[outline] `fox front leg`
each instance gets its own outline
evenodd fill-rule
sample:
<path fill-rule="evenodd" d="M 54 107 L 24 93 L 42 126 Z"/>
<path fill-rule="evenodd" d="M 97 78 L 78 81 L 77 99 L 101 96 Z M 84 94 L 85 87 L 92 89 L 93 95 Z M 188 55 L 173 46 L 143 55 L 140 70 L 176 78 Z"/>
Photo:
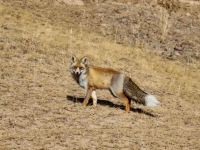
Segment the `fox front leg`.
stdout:
<path fill-rule="evenodd" d="M 93 90 L 91 89 L 93 88 L 88 88 L 87 91 L 86 96 L 83 102 L 83 106 L 87 106 L 88 103 Z"/>
<path fill-rule="evenodd" d="M 95 90 L 93 90 L 92 93 L 93 105 L 95 108 L 97 105 L 97 98 Z"/>

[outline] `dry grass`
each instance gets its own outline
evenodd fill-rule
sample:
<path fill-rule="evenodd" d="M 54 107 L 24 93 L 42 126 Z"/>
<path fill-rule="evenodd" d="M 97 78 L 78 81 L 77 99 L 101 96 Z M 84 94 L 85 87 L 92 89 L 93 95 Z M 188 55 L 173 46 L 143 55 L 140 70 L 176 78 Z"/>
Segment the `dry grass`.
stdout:
<path fill-rule="evenodd" d="M 200 129 L 200 104 L 199 106 L 200 88 L 200 63 L 186 64 L 175 61 L 169 61 L 143 49 L 137 47 L 125 46 L 117 44 L 111 40 L 93 33 L 84 32 L 81 28 L 68 28 L 61 23 L 51 24 L 44 18 L 39 18 L 28 10 L 0 4 L 0 9 L 0 36 L 0 100 L 0 149 L 12 149 L 85 149 L 165 149 L 199 149 Z M 71 101 L 66 99 L 67 95 L 82 97 L 85 92 L 77 86 L 69 74 L 68 69 L 69 60 L 72 53 L 80 56 L 87 55 L 91 58 L 91 64 L 107 67 L 111 67 L 120 70 L 130 76 L 145 90 L 156 95 L 163 105 L 158 108 L 152 109 L 137 105 L 133 106 L 135 111 L 141 108 L 141 113 L 133 112 L 126 114 L 117 106 L 122 103 L 111 97 L 109 93 L 104 91 L 98 91 L 99 99 L 110 99 L 105 102 L 100 100 L 97 108 L 90 107 L 83 108 L 77 100 Z M 111 108 L 109 102 L 115 103 Z M 152 117 L 147 114 L 153 114 L 157 117 Z"/>
<path fill-rule="evenodd" d="M 180 10 L 180 1 L 178 0 L 157 0 L 158 4 L 170 12 L 177 11 L 179 8 Z"/>
<path fill-rule="evenodd" d="M 166 38 L 171 25 L 169 19 L 169 14 L 165 8 L 164 10 L 161 6 L 160 11 L 160 15 L 161 13 L 160 18 L 160 26 L 159 24 L 161 31 L 161 37 L 160 37 L 162 42 L 163 41 L 166 39 Z"/>

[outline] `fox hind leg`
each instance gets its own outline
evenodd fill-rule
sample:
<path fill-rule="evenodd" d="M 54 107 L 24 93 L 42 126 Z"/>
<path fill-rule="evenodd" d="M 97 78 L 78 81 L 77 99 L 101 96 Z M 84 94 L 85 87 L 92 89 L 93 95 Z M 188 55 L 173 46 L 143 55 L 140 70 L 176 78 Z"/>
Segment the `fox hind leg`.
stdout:
<path fill-rule="evenodd" d="M 131 100 L 127 98 L 124 94 L 120 94 L 119 98 L 121 99 L 124 104 L 125 108 L 125 110 L 128 114 L 130 112 Z"/>
<path fill-rule="evenodd" d="M 125 78 L 123 74 L 117 74 L 113 76 L 111 85 L 110 90 L 112 94 L 116 97 L 120 98 L 124 104 L 125 106 L 125 111 L 128 112 L 130 111 L 130 103 L 131 103 L 130 99 L 125 96 L 127 95 L 124 95 L 124 78 Z"/>

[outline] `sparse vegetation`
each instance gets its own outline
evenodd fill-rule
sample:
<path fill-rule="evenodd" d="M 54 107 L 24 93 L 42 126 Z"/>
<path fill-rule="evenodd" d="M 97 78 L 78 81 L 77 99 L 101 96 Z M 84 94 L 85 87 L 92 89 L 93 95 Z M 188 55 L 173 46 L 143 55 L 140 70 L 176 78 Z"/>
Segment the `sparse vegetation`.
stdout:
<path fill-rule="evenodd" d="M 200 137 L 200 107 L 199 103 L 200 91 L 200 63 L 198 58 L 191 62 L 162 58 L 158 53 L 145 48 L 147 47 L 140 44 L 126 43 L 121 43 L 107 34 L 103 35 L 92 28 L 90 24 L 94 23 L 87 14 L 86 6 L 79 6 L 47 5 L 43 2 L 30 0 L 30 1 L 7 0 L 5 1 L 0 1 L 0 114 L 0 149 L 4 150 L 17 149 L 23 150 L 32 149 L 105 149 L 113 148 L 114 149 L 165 149 L 199 149 L 200 145 L 198 140 Z M 132 104 L 133 109 L 131 113 L 126 114 L 120 108 L 121 102 L 114 98 L 104 91 L 98 91 L 97 95 L 100 100 L 97 109 L 90 106 L 83 108 L 77 99 L 67 99 L 66 96 L 71 96 L 80 97 L 84 96 L 84 91 L 74 83 L 68 71 L 68 66 L 70 58 L 72 54 L 76 54 L 80 56 L 85 55 L 89 56 L 92 64 L 104 67 L 110 67 L 120 70 L 130 76 L 144 89 L 148 92 L 156 95 L 161 102 L 161 107 L 152 109 L 135 104 Z M 166 11 L 163 16 L 157 20 L 160 32 L 159 37 L 165 39 L 169 33 L 168 31 L 171 23 Z M 79 17 L 84 12 L 85 17 L 89 17 L 87 24 L 81 21 Z M 89 5 L 87 9 L 92 9 Z M 118 28 L 123 30 L 121 26 Z"/>

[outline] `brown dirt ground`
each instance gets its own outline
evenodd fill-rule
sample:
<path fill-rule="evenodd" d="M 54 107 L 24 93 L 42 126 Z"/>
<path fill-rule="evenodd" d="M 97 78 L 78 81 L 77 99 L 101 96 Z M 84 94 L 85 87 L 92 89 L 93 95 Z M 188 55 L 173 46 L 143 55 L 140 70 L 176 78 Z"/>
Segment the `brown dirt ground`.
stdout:
<path fill-rule="evenodd" d="M 200 93 L 200 64 L 197 60 L 191 64 L 178 61 L 170 61 L 145 50 L 141 48 L 124 45 L 117 43 L 108 37 L 97 34 L 88 28 L 87 30 L 73 23 L 74 20 L 79 21 L 76 11 L 84 12 L 85 6 L 71 6 L 70 10 L 66 7 L 59 4 L 54 5 L 48 1 L 40 2 L 39 0 L 33 1 L 5 0 L 7 1 L 0 1 L 0 113 L 0 149 L 5 150 L 42 150 L 91 149 L 175 149 L 196 150 L 200 149 L 200 107 L 199 103 Z M 132 104 L 132 110 L 128 115 L 123 109 L 122 103 L 117 99 L 113 98 L 108 91 L 98 91 L 97 93 L 99 100 L 96 108 L 90 105 L 84 109 L 80 103 L 85 92 L 72 80 L 68 68 L 70 58 L 72 54 L 76 54 L 80 56 L 87 55 L 91 58 L 91 63 L 97 65 L 105 67 L 110 67 L 120 70 L 133 78 L 142 88 L 151 93 L 156 95 L 161 102 L 161 106 L 156 108 L 149 108 L 136 104 Z"/>

